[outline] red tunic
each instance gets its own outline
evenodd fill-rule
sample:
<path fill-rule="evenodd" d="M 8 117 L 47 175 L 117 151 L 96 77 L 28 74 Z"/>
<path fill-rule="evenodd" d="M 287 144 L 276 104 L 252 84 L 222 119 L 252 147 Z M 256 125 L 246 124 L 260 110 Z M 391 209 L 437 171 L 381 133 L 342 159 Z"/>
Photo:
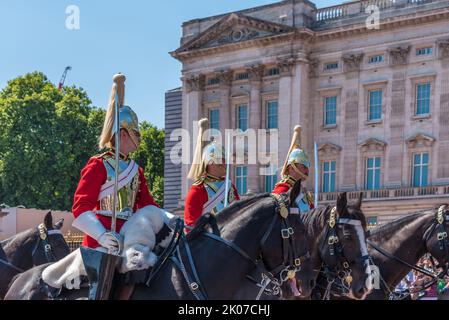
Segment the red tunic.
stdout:
<path fill-rule="evenodd" d="M 81 176 L 74 198 L 72 209 L 75 218 L 87 211 L 100 210 L 98 198 L 101 187 L 106 181 L 107 177 L 106 169 L 101 156 L 91 158 L 81 172 Z M 135 205 L 133 209 L 135 211 L 146 206 L 151 205 L 158 206 L 149 191 L 145 177 L 142 168 L 139 167 L 138 171 L 140 184 L 136 199 Z M 86 234 L 81 245 L 92 248 L 96 248 L 100 246 L 97 241 Z M 112 219 L 101 215 L 96 215 L 99 220 L 107 230 L 110 230 Z M 116 224 L 117 232 L 119 232 L 126 220 L 117 219 Z"/>
<path fill-rule="evenodd" d="M 281 194 L 286 193 L 290 190 L 291 186 L 287 183 L 281 182 L 277 184 L 276 185 L 273 191 L 271 192 L 274 194 Z"/>
<path fill-rule="evenodd" d="M 290 189 L 291 188 L 290 184 L 283 182 L 279 182 L 275 187 L 272 192 L 274 194 L 282 194 L 287 193 Z M 313 203 L 309 203 L 310 209 L 314 209 L 314 205 Z"/>
<path fill-rule="evenodd" d="M 203 183 L 198 185 L 192 185 L 187 195 L 185 202 L 185 208 L 184 215 L 185 225 L 193 226 L 199 218 L 203 213 L 203 207 L 205 203 L 209 200 L 207 192 Z M 234 191 L 235 202 L 236 201 L 240 200 L 238 192 L 233 183 L 232 187 Z"/>

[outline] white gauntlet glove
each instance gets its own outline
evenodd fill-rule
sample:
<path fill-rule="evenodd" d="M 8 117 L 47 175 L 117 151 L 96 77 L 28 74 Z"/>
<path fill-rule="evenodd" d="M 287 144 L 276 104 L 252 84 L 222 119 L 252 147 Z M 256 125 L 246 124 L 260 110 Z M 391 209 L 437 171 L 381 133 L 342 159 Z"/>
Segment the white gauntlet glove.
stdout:
<path fill-rule="evenodd" d="M 91 237 L 97 241 L 104 248 L 108 249 L 109 253 L 114 254 L 118 254 L 121 249 L 121 242 L 120 235 L 107 231 L 92 211 L 87 211 L 78 216 L 74 221 L 72 225 L 78 229 Z"/>
<path fill-rule="evenodd" d="M 97 240 L 97 242 L 103 247 L 107 249 L 109 253 L 114 254 L 118 254 L 121 250 L 121 244 L 120 235 L 115 233 L 109 232 L 104 232 Z"/>

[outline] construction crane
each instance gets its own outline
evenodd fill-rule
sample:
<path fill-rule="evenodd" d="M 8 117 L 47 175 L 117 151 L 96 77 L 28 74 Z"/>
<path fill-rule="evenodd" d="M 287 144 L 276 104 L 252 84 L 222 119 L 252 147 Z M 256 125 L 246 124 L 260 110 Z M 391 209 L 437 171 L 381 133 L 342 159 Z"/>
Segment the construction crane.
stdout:
<path fill-rule="evenodd" d="M 64 71 L 62 75 L 61 79 L 58 86 L 58 90 L 61 91 L 63 87 L 68 71 L 72 69 L 72 67 L 71 66 L 67 66 Z"/>

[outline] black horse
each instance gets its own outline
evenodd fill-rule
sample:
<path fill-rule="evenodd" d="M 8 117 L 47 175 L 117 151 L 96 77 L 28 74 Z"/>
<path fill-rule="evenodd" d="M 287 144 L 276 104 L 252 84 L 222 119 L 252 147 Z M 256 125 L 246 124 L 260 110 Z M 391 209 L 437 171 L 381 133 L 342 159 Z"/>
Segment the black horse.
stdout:
<path fill-rule="evenodd" d="M 327 270 L 333 270 L 338 273 L 337 269 L 343 267 L 341 262 L 342 258 L 349 262 L 352 280 L 350 284 L 345 284 L 347 288 L 348 294 L 357 298 L 362 298 L 367 292 L 369 288 L 365 288 L 365 283 L 367 278 L 365 262 L 366 258 L 362 253 L 359 236 L 354 226 L 341 224 L 338 225 L 337 235 L 341 241 L 338 247 L 345 250 L 331 255 L 328 241 L 330 236 L 328 223 L 331 211 L 335 207 L 329 206 L 321 206 L 301 216 L 306 226 L 309 248 L 311 255 L 312 263 L 307 263 L 296 275 L 296 286 L 298 289 L 299 296 L 294 296 L 294 289 L 291 283 L 283 287 L 284 298 L 287 297 L 301 300 L 309 298 L 314 288 L 320 270 L 323 265 L 327 267 Z M 341 193 L 338 197 L 335 208 L 337 213 L 335 220 L 344 219 L 358 221 L 365 232 L 366 229 L 366 219 L 361 209 L 362 194 L 357 202 L 352 205 L 347 205 L 347 200 L 346 193 Z M 260 292 L 260 287 L 255 284 L 261 281 L 261 276 L 256 274 L 254 277 L 257 281 L 247 281 L 246 285 L 237 293 L 236 298 L 241 299 L 251 296 L 254 297 Z M 261 295 L 262 300 L 276 299 L 268 290 L 269 293 Z M 296 198 L 298 188 L 292 189 L 291 198 Z M 365 243 L 365 238 L 360 240 Z M 345 279 L 337 279 L 342 282 Z"/>
<path fill-rule="evenodd" d="M 373 228 L 368 235 L 368 249 L 372 262 L 378 267 L 378 271 L 374 275 L 374 290 L 365 298 L 373 300 L 382 300 L 394 297 L 394 289 L 407 274 L 414 268 L 419 271 L 415 266 L 422 256 L 429 252 L 435 258 L 443 269 L 443 273 L 447 272 L 449 260 L 448 224 L 447 217 L 449 211 L 447 206 L 439 206 L 429 210 L 414 212 L 406 215 L 384 225 Z M 339 289 L 334 287 L 332 299 L 340 299 Z M 323 288 L 318 290 L 322 296 Z"/>
<path fill-rule="evenodd" d="M 136 300 L 157 299 L 186 299 L 205 298 L 215 300 L 232 299 L 244 282 L 247 276 L 257 264 L 262 272 L 282 285 L 287 276 L 294 277 L 295 273 L 307 260 L 308 249 L 305 237 L 306 231 L 303 224 L 297 215 L 288 214 L 290 199 L 283 196 L 276 196 L 268 194 L 262 194 L 235 203 L 225 209 L 217 216 L 216 220 L 221 237 L 205 232 L 191 232 L 183 241 L 183 236 L 173 256 L 166 262 L 152 279 L 150 283 L 136 284 L 130 298 Z M 5 299 L 48 299 L 48 296 L 43 293 L 39 284 L 44 266 L 39 266 L 19 275 L 9 289 Z M 74 291 L 62 291 L 60 299 L 74 299 L 87 296 L 87 288 Z"/>
<path fill-rule="evenodd" d="M 56 261 L 64 257 L 70 253 L 70 250 L 60 231 L 63 225 L 63 219 L 59 220 L 54 226 L 51 212 L 48 212 L 44 218 L 44 222 L 35 228 L 29 229 L 18 234 L 1 242 L 1 248 L 4 254 L 0 261 L 0 298 L 3 298 L 13 277 L 20 273 L 32 268 L 32 267 Z"/>
<path fill-rule="evenodd" d="M 334 283 L 345 290 L 344 294 L 353 299 L 362 299 L 371 291 L 367 284 L 370 276 L 366 271 L 368 260 L 365 235 L 366 229 L 366 219 L 361 208 L 363 194 L 361 193 L 358 200 L 353 205 L 348 205 L 346 192 L 338 195 L 336 206 L 321 206 L 312 210 L 304 215 L 303 220 L 308 232 L 308 239 L 310 240 L 311 256 L 313 261 L 316 279 L 321 275 L 330 283 Z M 297 278 L 298 286 L 301 280 Z"/>
<path fill-rule="evenodd" d="M 368 243 L 370 255 L 375 265 L 379 267 L 380 275 L 378 282 L 379 286 L 366 298 L 371 299 L 388 299 L 395 288 L 400 282 L 413 268 L 417 264 L 421 257 L 428 253 L 435 258 L 446 273 L 449 261 L 449 243 L 447 237 L 449 231 L 448 221 L 446 220 L 449 213 L 449 207 L 444 205 L 420 212 L 411 213 L 387 224 L 375 228 L 371 230 Z"/>

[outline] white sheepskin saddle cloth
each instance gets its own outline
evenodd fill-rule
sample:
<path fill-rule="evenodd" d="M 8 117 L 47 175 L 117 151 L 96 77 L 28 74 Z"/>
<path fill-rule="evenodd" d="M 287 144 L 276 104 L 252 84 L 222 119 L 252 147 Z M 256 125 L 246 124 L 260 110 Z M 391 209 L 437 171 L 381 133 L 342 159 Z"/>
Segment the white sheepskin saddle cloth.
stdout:
<path fill-rule="evenodd" d="M 120 232 L 123 239 L 122 261 L 117 270 L 121 273 L 126 273 L 130 271 L 147 269 L 156 263 L 158 257 L 152 252 L 156 243 L 156 234 L 162 229 L 167 218 L 165 211 L 154 206 L 147 206 L 137 211 L 123 226 Z M 56 288 L 79 289 L 81 276 L 87 276 L 84 266 L 80 250 L 78 249 L 59 261 L 45 268 L 42 274 L 43 281 L 52 287 Z M 171 237 L 166 237 L 160 244 L 163 248 L 167 245 Z M 99 248 L 96 250 L 106 252 L 105 248 Z"/>

